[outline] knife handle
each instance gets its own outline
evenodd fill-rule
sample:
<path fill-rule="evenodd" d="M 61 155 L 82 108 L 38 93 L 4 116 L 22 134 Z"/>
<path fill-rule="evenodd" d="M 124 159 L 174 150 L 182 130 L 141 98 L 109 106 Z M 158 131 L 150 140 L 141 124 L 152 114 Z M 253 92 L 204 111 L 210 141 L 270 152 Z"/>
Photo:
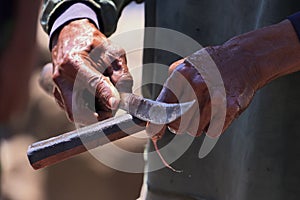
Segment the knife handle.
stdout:
<path fill-rule="evenodd" d="M 31 165 L 34 169 L 40 169 L 46 167 L 74 156 L 89 150 L 105 144 L 128 136 L 132 134 L 140 131 L 145 129 L 146 122 L 143 121 L 134 117 L 129 114 L 126 114 L 108 119 L 85 127 L 50 138 L 49 139 L 37 142 L 29 146 L 27 153 L 28 158 Z"/>

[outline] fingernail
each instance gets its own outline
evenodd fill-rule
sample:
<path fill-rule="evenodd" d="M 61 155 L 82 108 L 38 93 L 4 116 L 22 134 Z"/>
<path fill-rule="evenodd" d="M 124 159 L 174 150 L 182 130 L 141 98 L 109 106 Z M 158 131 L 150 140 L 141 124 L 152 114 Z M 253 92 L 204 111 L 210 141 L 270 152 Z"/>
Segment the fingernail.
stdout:
<path fill-rule="evenodd" d="M 118 103 L 119 103 L 117 99 L 115 97 L 111 97 L 109 100 L 109 103 L 112 110 L 116 110 L 118 107 Z"/>
<path fill-rule="evenodd" d="M 169 126 L 167 126 L 168 129 L 171 133 L 176 134 L 177 134 L 177 131 Z"/>

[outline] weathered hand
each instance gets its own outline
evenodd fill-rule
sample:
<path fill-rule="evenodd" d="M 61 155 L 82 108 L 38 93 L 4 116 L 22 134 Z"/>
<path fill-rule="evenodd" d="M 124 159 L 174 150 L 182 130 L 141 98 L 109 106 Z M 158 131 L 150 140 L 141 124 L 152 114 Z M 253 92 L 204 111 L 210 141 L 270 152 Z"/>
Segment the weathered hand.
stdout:
<path fill-rule="evenodd" d="M 53 41 L 52 57 L 53 65 L 53 79 L 57 87 L 54 90 L 54 95 L 58 103 L 66 112 L 70 120 L 74 121 L 74 110 L 81 111 L 86 110 L 87 103 L 84 99 L 88 96 L 95 95 L 96 100 L 95 102 L 96 112 L 89 112 L 88 115 L 94 115 L 94 117 L 88 116 L 81 116 L 78 120 L 85 124 L 90 123 L 90 119 L 97 117 L 98 120 L 102 120 L 112 116 L 112 110 L 117 109 L 120 99 L 118 91 L 127 92 L 131 92 L 133 82 L 127 66 L 125 51 L 122 49 L 113 45 L 94 25 L 86 19 L 74 21 L 64 26 L 57 37 Z"/>
<path fill-rule="evenodd" d="M 207 134 L 213 137 L 219 136 L 222 132 L 226 130 L 231 123 L 236 118 L 247 108 L 259 86 L 259 75 L 254 61 L 249 54 L 238 48 L 234 48 L 229 42 L 221 46 L 209 47 L 198 51 L 184 60 L 178 61 L 170 66 L 170 75 L 163 88 L 157 100 L 170 103 L 191 101 L 196 98 L 197 102 L 183 117 L 166 126 L 172 129 L 178 134 L 186 132 L 194 136 L 197 136 L 208 130 L 209 125 L 213 122 L 214 126 L 222 128 L 212 128 Z M 148 124 L 147 131 L 157 139 L 161 137 L 166 127 Z M 212 106 L 215 109 L 212 116 Z"/>
<path fill-rule="evenodd" d="M 300 47 L 298 38 L 294 28 L 289 20 L 285 20 L 277 24 L 256 30 L 234 37 L 222 45 L 208 48 L 202 49 L 183 60 L 175 63 L 170 68 L 170 76 L 158 98 L 159 101 L 169 102 L 182 101 L 188 101 L 192 99 L 197 99 L 198 103 L 186 114 L 179 120 L 168 125 L 172 129 L 178 133 L 188 132 L 193 135 L 199 135 L 208 129 L 207 135 L 214 137 L 218 136 L 227 129 L 234 119 L 238 117 L 249 105 L 256 91 L 264 86 L 268 83 L 277 78 L 300 70 Z M 148 124 L 147 130 L 150 135 L 155 135 L 152 139 L 156 140 L 162 136 L 166 127 L 156 126 L 152 124 Z"/>
<path fill-rule="evenodd" d="M 174 63 L 170 68 L 170 76 L 157 100 L 166 102 L 187 101 L 197 98 L 198 102 L 182 119 L 167 125 L 177 133 L 189 132 L 192 135 L 199 135 L 209 127 L 207 134 L 212 137 L 216 137 L 226 130 L 235 118 L 237 118 L 249 105 L 256 91 L 264 86 L 268 83 L 277 78 L 300 70 L 300 49 L 299 40 L 295 31 L 289 20 L 285 20 L 277 24 L 250 32 L 234 37 L 222 45 L 208 48 L 202 49 L 183 60 Z M 149 123 L 147 129 L 149 134 L 153 136 L 153 140 L 159 139 L 162 135 L 166 127 L 157 126 Z"/>

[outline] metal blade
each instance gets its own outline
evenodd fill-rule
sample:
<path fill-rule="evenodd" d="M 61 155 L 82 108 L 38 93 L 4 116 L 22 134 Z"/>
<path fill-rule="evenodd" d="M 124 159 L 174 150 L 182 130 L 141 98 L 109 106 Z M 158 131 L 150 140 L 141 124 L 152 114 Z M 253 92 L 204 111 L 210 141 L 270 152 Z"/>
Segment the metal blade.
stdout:
<path fill-rule="evenodd" d="M 126 110 L 132 115 L 142 120 L 150 122 L 154 124 L 168 124 L 172 122 L 178 118 L 190 109 L 193 104 L 194 104 L 195 100 L 188 102 L 178 104 L 176 103 L 171 104 L 155 101 L 148 99 L 129 93 L 121 93 L 121 97 L 120 108 Z"/>

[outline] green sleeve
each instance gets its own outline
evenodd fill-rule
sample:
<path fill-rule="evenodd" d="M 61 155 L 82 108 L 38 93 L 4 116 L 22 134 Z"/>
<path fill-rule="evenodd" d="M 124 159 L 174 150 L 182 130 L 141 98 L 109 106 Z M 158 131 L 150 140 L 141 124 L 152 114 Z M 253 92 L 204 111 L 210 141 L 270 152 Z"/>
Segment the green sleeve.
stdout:
<path fill-rule="evenodd" d="M 123 8 L 133 0 L 44 0 L 41 18 L 41 24 L 45 32 L 49 33 L 54 22 L 60 15 L 62 13 L 69 7 L 75 3 L 83 3 L 87 5 L 93 9 L 97 13 L 98 22 L 101 28 L 101 31 L 107 36 L 111 35 L 115 31 L 118 20 L 119 17 Z M 134 0 L 137 2 L 141 2 L 144 0 Z"/>

